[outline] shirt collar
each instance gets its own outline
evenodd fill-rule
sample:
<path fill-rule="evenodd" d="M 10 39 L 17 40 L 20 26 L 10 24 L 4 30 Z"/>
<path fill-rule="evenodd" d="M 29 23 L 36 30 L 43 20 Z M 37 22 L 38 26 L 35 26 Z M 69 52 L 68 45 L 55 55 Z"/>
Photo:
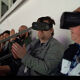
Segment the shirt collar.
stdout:
<path fill-rule="evenodd" d="M 79 48 L 80 50 L 80 44 L 77 44 L 76 42 L 76 44 Z"/>
<path fill-rule="evenodd" d="M 46 43 L 41 43 L 40 41 L 40 45 L 42 45 L 47 46 L 49 42 L 53 37 L 50 37 Z"/>

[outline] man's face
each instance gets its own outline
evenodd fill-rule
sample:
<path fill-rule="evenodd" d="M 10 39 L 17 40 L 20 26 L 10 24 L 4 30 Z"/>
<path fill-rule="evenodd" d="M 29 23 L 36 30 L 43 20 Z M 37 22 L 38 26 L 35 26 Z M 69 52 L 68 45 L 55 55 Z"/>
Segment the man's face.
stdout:
<path fill-rule="evenodd" d="M 41 30 L 36 32 L 38 32 L 38 35 L 39 39 L 44 40 L 46 40 L 50 38 L 51 36 L 51 32 L 52 34 L 53 29 L 51 29 L 47 31 L 41 31 Z"/>
<path fill-rule="evenodd" d="M 10 35 L 8 33 L 4 33 L 4 35 L 3 33 L 4 39 L 9 37 Z"/>
<path fill-rule="evenodd" d="M 75 26 L 77 27 L 72 27 L 70 28 L 71 32 L 71 36 L 72 40 L 76 42 L 80 41 L 80 26 Z"/>
<path fill-rule="evenodd" d="M 19 28 L 19 32 L 20 32 L 28 28 L 27 28 L 23 26 L 23 27 L 21 27 Z M 25 33 L 20 35 L 20 38 L 25 37 L 26 34 Z M 26 33 L 28 33 L 26 32 Z"/>
<path fill-rule="evenodd" d="M 54 32 L 53 28 L 49 29 L 51 30 L 45 31 L 41 31 L 41 30 L 36 32 L 38 32 L 38 35 L 39 39 L 43 40 L 47 40 L 52 36 L 52 32 Z M 50 22 L 47 20 L 42 21 L 48 23 Z"/>
<path fill-rule="evenodd" d="M 2 34 L 0 37 L 0 40 L 3 40 L 4 38 L 4 36 Z"/>

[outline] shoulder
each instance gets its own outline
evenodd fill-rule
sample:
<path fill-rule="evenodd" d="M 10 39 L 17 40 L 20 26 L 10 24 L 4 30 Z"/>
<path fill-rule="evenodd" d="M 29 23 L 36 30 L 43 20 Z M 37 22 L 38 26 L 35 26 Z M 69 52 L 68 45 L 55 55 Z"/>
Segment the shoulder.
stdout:
<path fill-rule="evenodd" d="M 50 42 L 50 45 L 60 49 L 62 48 L 63 50 L 64 46 L 64 45 L 57 40 L 58 39 L 52 38 Z"/>
<path fill-rule="evenodd" d="M 57 57 L 63 56 L 65 49 L 65 48 L 59 41 L 54 38 L 52 38 L 49 44 L 49 52 L 51 52 L 51 54 L 55 53 L 53 54 L 58 56 Z"/>
<path fill-rule="evenodd" d="M 67 53 L 71 54 L 70 53 L 72 54 L 72 52 L 75 56 L 75 54 L 79 48 L 78 47 L 76 44 L 70 44 L 66 50 L 65 49 L 65 53 L 69 54 Z"/>
<path fill-rule="evenodd" d="M 68 48 L 66 49 L 64 53 L 64 57 L 63 58 L 71 61 L 75 55 L 79 48 L 78 47 L 76 44 L 70 44 Z"/>

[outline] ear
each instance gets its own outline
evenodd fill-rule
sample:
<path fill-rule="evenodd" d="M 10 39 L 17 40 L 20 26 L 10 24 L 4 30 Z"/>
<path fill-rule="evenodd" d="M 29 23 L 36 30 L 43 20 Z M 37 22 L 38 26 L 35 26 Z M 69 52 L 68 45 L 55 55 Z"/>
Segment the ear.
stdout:
<path fill-rule="evenodd" d="M 54 34 L 54 29 L 52 28 L 50 29 L 51 33 L 53 32 Z"/>

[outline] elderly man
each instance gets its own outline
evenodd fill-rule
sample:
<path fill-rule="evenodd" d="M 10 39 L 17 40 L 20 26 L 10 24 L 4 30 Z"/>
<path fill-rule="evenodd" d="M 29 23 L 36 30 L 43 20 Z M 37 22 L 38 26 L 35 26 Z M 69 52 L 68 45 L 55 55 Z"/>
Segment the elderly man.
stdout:
<path fill-rule="evenodd" d="M 18 42 L 20 45 L 24 46 L 23 45 L 27 46 L 32 40 L 31 39 L 30 33 L 29 32 L 25 32 L 27 33 L 22 34 L 15 38 L 13 38 L 9 41 L 13 42 L 12 41 Z M 27 29 L 27 26 L 23 25 L 20 26 L 18 31 L 20 32 Z M 14 29 L 12 29 L 10 33 L 10 36 L 14 35 L 15 33 Z"/>
<path fill-rule="evenodd" d="M 46 17 L 42 17 L 37 20 L 37 24 L 38 24 L 40 25 L 36 27 L 38 34 L 39 39 L 34 41 L 30 44 L 29 48 L 27 51 L 25 47 L 21 47 L 18 43 L 14 43 L 12 47 L 12 52 L 15 58 L 15 56 L 16 56 L 21 59 L 22 59 L 22 63 L 24 64 L 25 68 L 23 72 L 25 72 L 21 75 L 24 76 L 24 75 L 27 76 L 35 76 L 48 75 L 46 76 L 56 75 L 56 74 L 58 70 L 58 66 L 61 61 L 63 55 L 64 49 L 63 45 L 58 41 L 54 38 L 53 37 L 54 33 L 53 24 L 55 25 L 55 24 L 54 20 L 47 16 Z M 44 24 L 49 25 L 47 26 L 39 26 L 41 25 Z"/>
<path fill-rule="evenodd" d="M 70 47 L 66 50 L 65 50 L 62 62 L 61 73 L 68 76 L 80 76 L 80 8 L 77 8 L 74 12 L 70 12 L 64 13 L 62 17 L 61 18 L 61 28 L 64 29 L 69 29 L 71 32 L 71 38 L 75 43 L 68 46 Z M 65 20 L 64 18 L 65 16 Z"/>

